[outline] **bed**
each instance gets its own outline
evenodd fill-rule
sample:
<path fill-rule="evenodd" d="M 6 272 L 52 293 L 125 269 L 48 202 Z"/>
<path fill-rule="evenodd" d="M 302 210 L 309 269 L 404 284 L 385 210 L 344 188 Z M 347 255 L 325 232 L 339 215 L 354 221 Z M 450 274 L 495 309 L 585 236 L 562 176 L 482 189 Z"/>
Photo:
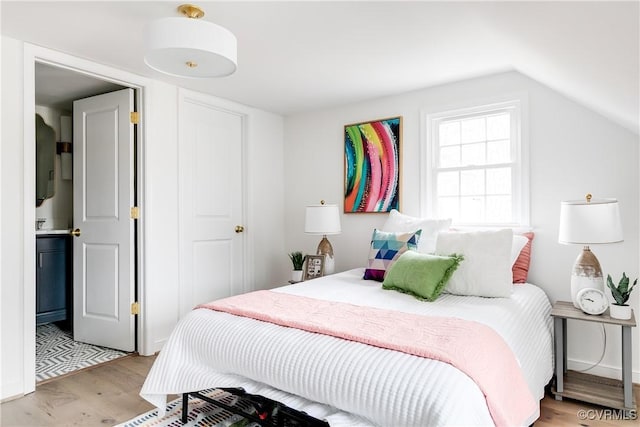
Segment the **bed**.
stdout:
<path fill-rule="evenodd" d="M 162 411 L 168 395 L 219 387 L 241 387 L 248 392 L 264 396 L 328 422 L 332 426 L 455 426 L 495 425 L 483 391 L 467 374 L 447 363 L 369 345 L 204 308 L 197 308 L 181 320 L 155 362 L 139 394 Z M 545 292 L 529 283 L 514 285 L 510 298 L 489 298 L 443 294 L 434 302 L 420 301 L 410 295 L 382 289 L 379 282 L 363 280 L 363 269 L 353 269 L 345 272 L 271 290 L 276 293 L 377 308 L 413 315 L 455 318 L 478 322 L 496 331 L 512 351 L 536 405 L 522 424 L 531 425 L 539 416 L 539 402 L 553 373 L 551 307 Z"/>

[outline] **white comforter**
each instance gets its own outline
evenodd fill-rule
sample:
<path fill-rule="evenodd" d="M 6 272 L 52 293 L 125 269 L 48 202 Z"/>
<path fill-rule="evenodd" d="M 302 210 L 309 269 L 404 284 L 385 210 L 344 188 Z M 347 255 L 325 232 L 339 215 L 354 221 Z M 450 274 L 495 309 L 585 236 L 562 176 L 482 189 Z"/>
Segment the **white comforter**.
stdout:
<path fill-rule="evenodd" d="M 448 364 L 353 342 L 205 309 L 197 309 L 181 320 L 157 359 L 142 388 L 141 395 L 157 407 L 164 408 L 166 395 L 217 387 L 242 387 L 249 392 L 264 395 L 335 425 L 421 426 L 460 426 L 493 425 L 483 394 L 468 376 Z M 505 339 L 521 364 L 524 376 L 534 397 L 542 399 L 545 387 L 552 375 L 552 335 L 549 301 L 542 290 L 530 284 L 517 285 L 511 298 L 466 297 L 444 294 L 434 303 L 419 301 L 408 295 L 381 289 L 380 283 L 362 280 L 363 269 L 358 269 L 277 289 L 276 291 L 323 299 L 435 316 L 449 316 L 478 321 L 491 327 Z M 530 424 L 540 415 L 531 413 Z"/>

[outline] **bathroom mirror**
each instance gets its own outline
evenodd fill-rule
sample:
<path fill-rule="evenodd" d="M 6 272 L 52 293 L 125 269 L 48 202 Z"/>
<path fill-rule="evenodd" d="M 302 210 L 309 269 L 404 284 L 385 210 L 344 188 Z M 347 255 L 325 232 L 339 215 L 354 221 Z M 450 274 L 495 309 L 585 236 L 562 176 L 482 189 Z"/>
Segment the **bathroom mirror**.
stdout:
<path fill-rule="evenodd" d="M 53 128 L 45 123 L 44 119 L 38 114 L 36 114 L 36 194 L 36 206 L 40 206 L 46 199 L 51 198 L 54 194 L 54 178 L 55 140 L 55 132 Z"/>

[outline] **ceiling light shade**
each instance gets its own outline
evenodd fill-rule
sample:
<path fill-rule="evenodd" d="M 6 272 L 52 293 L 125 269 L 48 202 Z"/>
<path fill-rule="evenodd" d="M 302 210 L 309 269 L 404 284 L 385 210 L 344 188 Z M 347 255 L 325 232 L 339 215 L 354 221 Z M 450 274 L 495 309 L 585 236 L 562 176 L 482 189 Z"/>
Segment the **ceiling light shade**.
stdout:
<path fill-rule="evenodd" d="M 191 5 L 181 5 L 178 10 L 187 17 L 177 17 L 165 18 L 154 21 L 147 25 L 145 33 L 145 54 L 144 61 L 149 67 L 163 73 L 179 77 L 199 78 L 220 77 L 232 74 L 237 69 L 237 40 L 233 33 L 223 27 L 207 21 L 199 20 L 204 14 L 201 9 Z"/>

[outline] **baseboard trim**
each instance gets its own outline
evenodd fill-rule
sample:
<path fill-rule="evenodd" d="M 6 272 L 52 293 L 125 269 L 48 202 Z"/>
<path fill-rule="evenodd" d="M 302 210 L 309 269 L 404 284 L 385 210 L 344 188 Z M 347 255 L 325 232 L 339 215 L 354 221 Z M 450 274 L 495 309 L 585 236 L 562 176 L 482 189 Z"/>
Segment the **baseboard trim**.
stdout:
<path fill-rule="evenodd" d="M 160 339 L 154 342 L 150 353 L 149 354 L 145 354 L 145 356 L 149 356 L 157 353 L 160 352 L 168 340 L 168 336 L 167 338 Z"/>
<path fill-rule="evenodd" d="M 0 385 L 0 387 L 2 394 L 0 397 L 0 403 L 3 403 L 20 398 L 25 396 L 24 390 L 21 383 L 15 382 L 13 383 Z"/>
<path fill-rule="evenodd" d="M 586 371 L 591 374 L 619 380 L 622 378 L 622 372 L 621 368 L 602 364 L 600 364 Z M 593 362 L 587 362 L 571 359 L 567 359 L 568 369 L 579 371 L 586 369 L 592 366 Z M 640 384 L 640 371 L 632 371 L 632 379 L 633 383 Z"/>

